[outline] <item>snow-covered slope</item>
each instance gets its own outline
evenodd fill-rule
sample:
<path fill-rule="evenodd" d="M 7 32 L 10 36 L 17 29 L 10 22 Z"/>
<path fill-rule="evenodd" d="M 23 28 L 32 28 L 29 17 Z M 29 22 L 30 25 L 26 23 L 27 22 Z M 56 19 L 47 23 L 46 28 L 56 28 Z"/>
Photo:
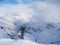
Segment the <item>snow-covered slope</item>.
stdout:
<path fill-rule="evenodd" d="M 37 22 L 32 23 L 33 22 L 23 23 L 20 26 L 25 26 L 26 28 L 24 33 L 24 38 L 25 40 L 30 40 L 37 43 L 40 43 L 40 44 L 60 44 L 60 24 L 59 23 L 45 22 L 40 25 L 38 25 Z M 5 25 L 3 25 L 2 20 L 1 20 L 0 26 L 2 26 L 2 27 L 7 27 L 2 29 L 2 30 L 1 27 L 0 27 L 0 38 L 11 38 L 11 39 L 20 39 L 19 35 L 20 35 L 19 32 L 20 31 L 19 28 L 16 25 L 13 24 L 12 28 L 9 25 L 10 23 L 7 23 L 7 25 L 5 26 Z M 14 26 L 15 28 L 13 28 Z M 19 25 L 19 22 L 18 22 Z M 5 23 L 4 23 L 5 24 Z M 13 29 L 12 28 L 13 28 Z M 13 30 L 14 29 L 14 30 Z M 17 30 L 16 30 L 17 29 Z M 18 34 L 19 34 L 19 35 Z"/>
<path fill-rule="evenodd" d="M 50 44 L 56 44 L 54 43 L 59 44 L 60 42 L 60 24 L 57 24 L 49 22 L 41 26 L 37 26 L 36 28 L 36 25 L 31 24 L 33 25 L 28 27 L 26 32 L 25 33 L 27 34 L 25 34 L 28 38 L 28 39 L 38 43 L 42 43 L 47 44 L 45 43 Z"/>
<path fill-rule="evenodd" d="M 41 45 L 39 44 L 38 44 L 28 40 L 18 40 L 6 39 L 0 39 L 0 45 Z"/>

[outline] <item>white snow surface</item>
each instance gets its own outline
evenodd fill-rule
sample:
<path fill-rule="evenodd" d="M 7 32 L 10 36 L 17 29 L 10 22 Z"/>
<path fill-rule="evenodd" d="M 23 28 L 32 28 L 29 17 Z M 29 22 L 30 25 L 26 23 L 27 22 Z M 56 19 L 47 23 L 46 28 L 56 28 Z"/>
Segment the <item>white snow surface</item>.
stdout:
<path fill-rule="evenodd" d="M 12 40 L 12 39 L 0 39 L 0 45 L 40 45 L 40 44 L 37 44 L 37 43 L 28 40 Z M 42 44 L 41 45 L 42 45 Z"/>
<path fill-rule="evenodd" d="M 18 40 L 6 39 L 0 39 L 0 45 L 58 45 L 56 44 L 40 44 L 27 40 Z"/>

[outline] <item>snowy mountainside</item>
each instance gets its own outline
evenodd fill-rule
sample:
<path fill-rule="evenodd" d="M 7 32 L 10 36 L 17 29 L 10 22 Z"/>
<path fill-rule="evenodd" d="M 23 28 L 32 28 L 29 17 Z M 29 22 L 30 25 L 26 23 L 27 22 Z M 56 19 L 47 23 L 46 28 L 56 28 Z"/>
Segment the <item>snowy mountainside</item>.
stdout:
<path fill-rule="evenodd" d="M 45 43 L 43 44 L 49 43 L 47 44 L 54 43 L 60 43 L 60 30 L 59 32 L 60 28 L 60 24 L 58 22 L 58 24 L 47 22 L 49 23 L 43 24 L 45 25 L 38 27 L 40 26 L 35 27 L 35 24 L 33 28 L 33 26 L 29 27 L 28 26 L 26 33 L 27 31 L 26 35 L 28 38 L 29 39 L 35 42 L 40 43 Z M 28 33 L 28 34 L 27 35 L 27 33 Z"/>
<path fill-rule="evenodd" d="M 0 21 L 0 39 L 6 38 L 6 39 L 13 39 L 16 40 L 16 39 L 20 39 L 20 30 L 19 29 L 20 27 L 19 26 L 25 26 L 26 28 L 24 32 L 24 40 L 29 40 L 33 42 L 35 42 L 40 44 L 60 44 L 60 23 L 53 23 L 53 22 L 45 22 L 40 25 L 40 22 L 38 26 L 37 22 L 28 22 L 28 23 L 22 23 L 18 21 L 15 21 L 16 19 L 14 20 L 14 22 L 10 23 L 10 22 L 5 21 L 3 19 L 0 19 L 1 21 Z M 14 24 L 19 24 L 19 26 Z M 17 26 L 18 26 L 18 27 Z M 15 43 L 14 43 L 15 44 Z"/>
<path fill-rule="evenodd" d="M 44 45 L 42 44 L 38 44 L 34 42 L 27 40 L 18 40 L 6 39 L 0 39 L 0 45 Z"/>
<path fill-rule="evenodd" d="M 0 29 L 0 38 L 5 38 L 16 39 L 20 39 L 20 32 L 19 27 L 20 29 L 19 25 L 17 28 L 17 25 L 14 25 L 18 23 L 20 26 L 25 26 L 26 28 L 24 32 L 24 39 L 26 40 L 30 40 L 37 43 L 44 44 L 60 44 L 60 24 L 59 23 L 45 22 L 40 25 L 40 22 L 38 26 L 37 22 L 32 23 L 34 22 L 23 23 L 18 21 L 16 21 L 15 22 L 16 18 L 13 23 L 8 22 L 1 19 L 0 18 L 1 22 L 0 20 L 0 26 L 4 27 L 3 29 Z M 4 23 L 3 24 L 3 22 L 4 22 Z M 9 26 L 9 24 L 10 24 L 10 25 Z M 2 27 L 0 27 L 0 28 L 1 28 Z M 3 32 L 3 33 L 2 34 L 2 32 Z"/>

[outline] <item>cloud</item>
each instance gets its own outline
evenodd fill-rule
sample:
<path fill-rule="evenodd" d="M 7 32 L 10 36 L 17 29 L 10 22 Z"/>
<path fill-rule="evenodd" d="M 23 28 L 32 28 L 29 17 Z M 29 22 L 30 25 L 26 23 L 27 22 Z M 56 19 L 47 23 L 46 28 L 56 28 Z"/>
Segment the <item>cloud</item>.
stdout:
<path fill-rule="evenodd" d="M 46 2 L 50 3 L 51 5 L 51 3 L 54 4 L 60 4 L 60 0 L 46 0 Z"/>
<path fill-rule="evenodd" d="M 1 6 L 0 9 L 0 14 L 1 14 L 3 15 L 0 15 L 0 17 L 5 17 L 5 18 L 9 15 L 13 15 L 14 17 L 22 21 L 29 21 L 30 18 L 34 15 L 35 15 L 35 11 L 31 8 L 28 8 L 30 7 L 22 4 L 18 5 L 9 5 Z M 1 13 L 1 12 L 2 12 L 3 13 Z M 19 18 L 17 18 L 17 17 L 18 17 Z"/>
<path fill-rule="evenodd" d="M 42 2 L 36 1 L 31 4 L 27 5 L 28 4 L 24 4 L 12 5 L 8 5 L 0 6 L 0 13 L 1 15 L 0 16 L 2 16 L 6 17 L 6 15 L 14 15 L 14 17 L 22 21 L 28 22 L 31 21 L 33 22 L 34 19 L 34 22 L 40 22 L 44 21 L 49 22 L 60 22 L 59 20 L 60 18 L 59 19 L 60 15 L 59 17 L 60 13 L 59 13 L 60 11 L 59 8 L 60 10 L 59 6 L 55 5 L 56 4 L 51 4 L 46 2 Z M 47 1 L 49 0 L 45 0 Z M 18 0 L 18 1 L 19 1 L 20 0 Z"/>
<path fill-rule="evenodd" d="M 39 14 L 34 16 L 38 17 L 35 19 L 35 23 L 36 22 L 39 21 L 37 22 L 41 21 L 40 22 L 43 20 L 43 21 L 48 22 L 52 22 L 56 23 L 60 22 L 60 15 L 59 11 L 60 13 L 60 9 L 59 5 L 49 3 L 43 2 L 44 3 L 40 2 L 35 2 L 33 6 L 31 7 Z M 42 19 L 40 20 L 38 21 L 38 20 L 38 19 Z M 33 20 L 34 20 L 34 19 L 33 18 Z"/>

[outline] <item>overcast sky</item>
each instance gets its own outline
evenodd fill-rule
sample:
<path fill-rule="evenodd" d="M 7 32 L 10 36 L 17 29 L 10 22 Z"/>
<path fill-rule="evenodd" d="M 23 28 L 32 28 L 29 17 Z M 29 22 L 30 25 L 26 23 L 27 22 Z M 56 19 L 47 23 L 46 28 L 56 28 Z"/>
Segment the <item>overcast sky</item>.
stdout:
<path fill-rule="evenodd" d="M 39 19 L 40 19 L 39 22 L 41 20 L 49 22 L 60 22 L 60 0 L 0 0 L 0 17 L 7 17 L 8 15 L 13 16 L 16 18 L 27 22 L 31 20 L 31 19 L 37 21 Z"/>

